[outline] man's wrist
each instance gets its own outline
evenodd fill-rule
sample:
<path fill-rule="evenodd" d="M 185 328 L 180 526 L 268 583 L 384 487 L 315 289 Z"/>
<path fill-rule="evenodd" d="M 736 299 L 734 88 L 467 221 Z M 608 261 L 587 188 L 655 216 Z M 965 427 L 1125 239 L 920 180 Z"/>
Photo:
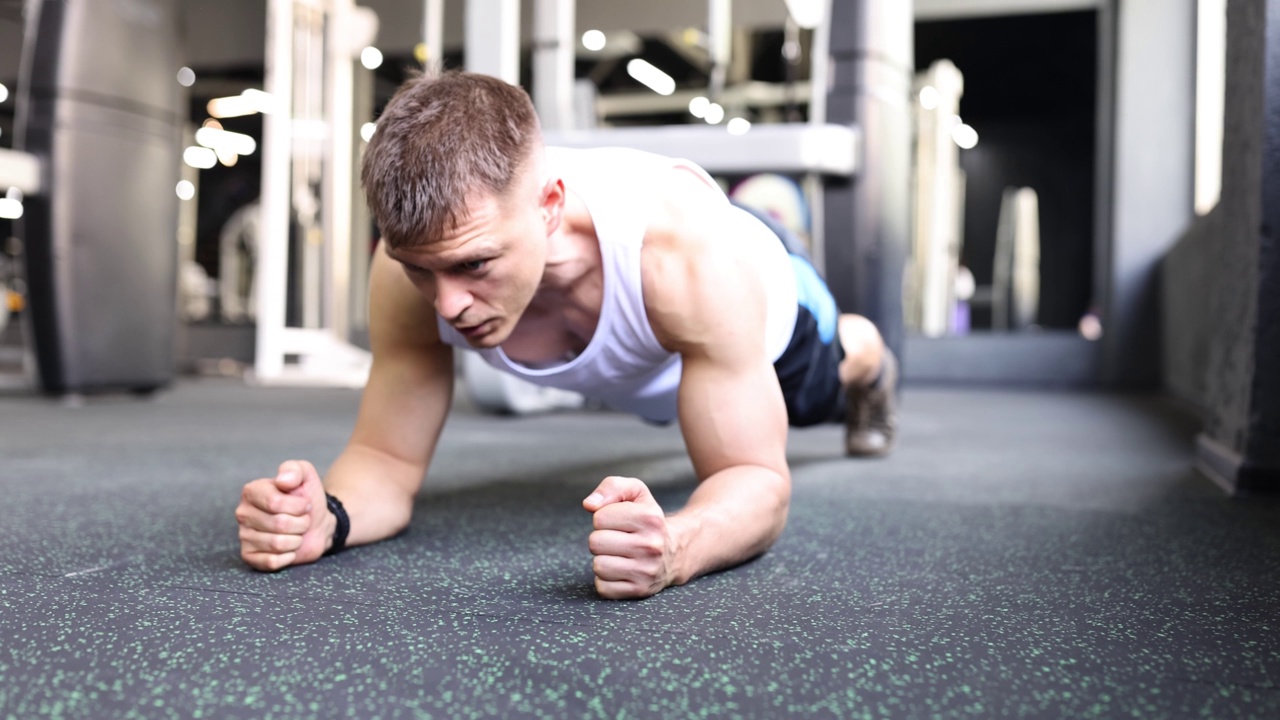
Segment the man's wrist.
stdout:
<path fill-rule="evenodd" d="M 677 513 L 667 516 L 667 541 L 669 553 L 668 568 L 668 586 L 677 586 L 687 584 L 697 572 L 689 566 L 690 560 L 688 549 L 690 540 L 689 535 L 696 530 L 695 523 L 691 522 L 688 518 Z"/>
<path fill-rule="evenodd" d="M 323 547 L 323 555 L 328 555 L 333 542 L 334 533 L 336 529 L 336 519 L 326 506 L 326 509 L 319 520 L 318 530 L 324 540 Z"/>

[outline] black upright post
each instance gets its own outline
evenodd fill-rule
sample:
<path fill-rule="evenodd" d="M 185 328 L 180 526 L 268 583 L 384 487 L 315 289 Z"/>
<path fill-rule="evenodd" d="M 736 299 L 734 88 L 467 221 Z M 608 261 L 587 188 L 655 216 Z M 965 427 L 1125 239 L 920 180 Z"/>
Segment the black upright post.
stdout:
<path fill-rule="evenodd" d="M 901 357 L 905 340 L 902 294 L 902 281 L 909 244 L 911 205 L 910 179 L 912 134 L 911 91 L 913 72 L 913 3 L 909 0 L 832 0 L 830 23 L 831 84 L 827 97 L 827 122 L 857 126 L 861 133 L 861 161 L 853 179 L 827 181 L 824 187 L 824 244 L 826 277 L 841 310 L 865 315 L 877 325 L 889 346 Z"/>
<path fill-rule="evenodd" d="M 1266 0 L 1263 96 L 1263 127 L 1261 193 L 1261 222 L 1259 244 L 1256 333 L 1254 351 L 1250 436 L 1246 448 L 1245 485 L 1258 490 L 1280 491 L 1280 0 Z"/>
<path fill-rule="evenodd" d="M 1203 318 L 1173 316 L 1165 327 L 1180 333 L 1186 325 L 1198 332 L 1190 338 L 1201 358 L 1204 428 L 1197 440 L 1197 467 L 1231 494 L 1280 491 L 1280 0 L 1229 0 L 1227 7 L 1226 79 L 1221 200 L 1191 241 L 1202 243 L 1188 252 L 1205 258 L 1193 272 L 1202 285 L 1174 288 L 1173 292 L 1192 292 L 1205 309 Z"/>
<path fill-rule="evenodd" d="M 181 143 L 182 93 L 175 76 L 180 67 L 178 0 L 36 0 L 28 1 L 15 137 L 17 147 L 40 158 L 44 164 L 44 193 L 27 199 L 18 232 L 26 249 L 32 338 L 42 387 L 48 392 L 61 394 L 110 389 L 150 390 L 172 379 L 176 317 L 177 197 Z"/>

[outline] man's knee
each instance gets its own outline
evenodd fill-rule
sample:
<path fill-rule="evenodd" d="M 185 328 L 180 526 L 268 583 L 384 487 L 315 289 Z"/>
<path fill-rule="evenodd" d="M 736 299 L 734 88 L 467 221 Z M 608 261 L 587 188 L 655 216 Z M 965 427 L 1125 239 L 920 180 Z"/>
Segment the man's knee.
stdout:
<path fill-rule="evenodd" d="M 863 316 L 852 314 L 841 314 L 838 323 L 838 330 L 842 345 L 847 355 L 862 352 L 869 348 L 878 348 L 883 345 L 883 341 L 877 328 L 870 320 Z"/>

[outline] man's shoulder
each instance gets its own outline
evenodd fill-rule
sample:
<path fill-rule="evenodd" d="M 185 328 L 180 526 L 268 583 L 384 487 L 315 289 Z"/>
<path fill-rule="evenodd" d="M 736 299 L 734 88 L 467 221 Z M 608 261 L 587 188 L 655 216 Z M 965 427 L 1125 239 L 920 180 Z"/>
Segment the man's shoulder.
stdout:
<path fill-rule="evenodd" d="M 735 209 L 720 192 L 693 173 L 672 168 L 668 182 L 662 188 L 653 210 L 652 220 L 646 232 L 641 264 L 645 303 L 654 330 L 665 347 L 677 348 L 709 334 L 708 322 L 716 323 L 724 319 L 722 313 L 733 311 L 717 300 L 724 288 L 750 277 L 741 254 L 734 250 L 734 233 L 728 226 L 735 221 Z"/>
<path fill-rule="evenodd" d="M 709 179 L 690 169 L 677 165 L 667 169 L 654 186 L 649 220 L 645 238 L 646 246 L 653 245 L 655 249 L 685 255 L 715 249 L 726 225 L 732 222 L 735 210 L 721 190 Z"/>

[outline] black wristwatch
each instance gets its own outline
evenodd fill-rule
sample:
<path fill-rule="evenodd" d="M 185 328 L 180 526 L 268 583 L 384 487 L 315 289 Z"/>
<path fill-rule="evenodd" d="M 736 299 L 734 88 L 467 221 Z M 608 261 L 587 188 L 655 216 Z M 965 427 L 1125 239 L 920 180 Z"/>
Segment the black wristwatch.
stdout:
<path fill-rule="evenodd" d="M 324 555 L 335 554 L 343 550 L 350 530 L 350 523 L 348 515 L 342 503 L 333 495 L 326 493 L 326 500 L 328 509 L 336 517 L 336 525 L 331 545 Z"/>

